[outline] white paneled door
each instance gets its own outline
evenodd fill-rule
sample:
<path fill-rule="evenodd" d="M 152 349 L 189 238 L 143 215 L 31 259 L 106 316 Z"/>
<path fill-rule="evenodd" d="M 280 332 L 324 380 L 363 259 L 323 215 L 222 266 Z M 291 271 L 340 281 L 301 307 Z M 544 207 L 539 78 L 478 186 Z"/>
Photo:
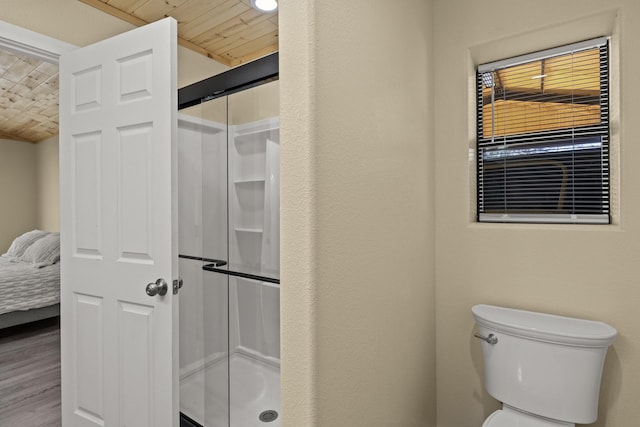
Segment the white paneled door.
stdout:
<path fill-rule="evenodd" d="M 176 21 L 168 18 L 62 56 L 60 64 L 60 118 L 62 310 L 62 418 L 64 426 L 173 427 L 178 426 L 178 388 L 177 297 L 173 291 L 173 280 L 177 278 L 176 118 L 177 110 Z"/>

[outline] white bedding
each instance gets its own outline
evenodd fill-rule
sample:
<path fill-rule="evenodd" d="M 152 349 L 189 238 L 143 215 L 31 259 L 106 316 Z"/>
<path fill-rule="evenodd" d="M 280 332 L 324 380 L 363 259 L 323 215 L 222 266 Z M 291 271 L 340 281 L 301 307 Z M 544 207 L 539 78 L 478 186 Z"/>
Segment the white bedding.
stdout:
<path fill-rule="evenodd" d="M 0 257 L 0 314 L 16 311 L 20 311 L 39 308 L 59 303 L 60 297 L 60 263 L 39 268 L 35 267 L 30 263 L 12 261 L 5 257 Z"/>

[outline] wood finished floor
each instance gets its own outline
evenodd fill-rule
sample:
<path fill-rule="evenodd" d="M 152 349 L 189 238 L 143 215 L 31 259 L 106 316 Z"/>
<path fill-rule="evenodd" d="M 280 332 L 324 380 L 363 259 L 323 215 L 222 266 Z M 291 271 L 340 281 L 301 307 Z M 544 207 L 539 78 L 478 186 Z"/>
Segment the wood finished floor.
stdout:
<path fill-rule="evenodd" d="M 33 323 L 0 330 L 0 427 L 61 427 L 60 386 L 60 338 L 58 317 Z"/>

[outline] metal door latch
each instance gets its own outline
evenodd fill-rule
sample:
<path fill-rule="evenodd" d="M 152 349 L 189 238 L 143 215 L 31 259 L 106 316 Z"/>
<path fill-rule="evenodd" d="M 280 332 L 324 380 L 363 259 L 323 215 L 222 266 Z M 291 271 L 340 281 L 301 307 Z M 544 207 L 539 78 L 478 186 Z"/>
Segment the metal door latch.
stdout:
<path fill-rule="evenodd" d="M 183 281 L 181 278 L 177 278 L 179 279 L 173 280 L 173 295 L 178 294 L 180 287 L 181 289 L 183 285 Z"/>

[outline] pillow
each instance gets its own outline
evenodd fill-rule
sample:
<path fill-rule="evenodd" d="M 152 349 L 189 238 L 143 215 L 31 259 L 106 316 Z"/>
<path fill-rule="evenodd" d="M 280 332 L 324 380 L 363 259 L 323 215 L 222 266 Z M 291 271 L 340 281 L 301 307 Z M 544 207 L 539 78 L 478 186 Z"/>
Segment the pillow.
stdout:
<path fill-rule="evenodd" d="M 31 263 L 38 267 L 42 267 L 54 264 L 60 260 L 60 237 L 59 233 L 48 233 L 47 235 L 39 239 L 26 249 L 23 255 L 18 260 Z"/>
<path fill-rule="evenodd" d="M 15 239 L 12 243 L 7 253 L 3 254 L 4 257 L 14 258 L 18 258 L 22 256 L 27 249 L 35 242 L 41 238 L 49 234 L 50 233 L 45 231 L 39 230 L 33 230 L 23 234 Z"/>

